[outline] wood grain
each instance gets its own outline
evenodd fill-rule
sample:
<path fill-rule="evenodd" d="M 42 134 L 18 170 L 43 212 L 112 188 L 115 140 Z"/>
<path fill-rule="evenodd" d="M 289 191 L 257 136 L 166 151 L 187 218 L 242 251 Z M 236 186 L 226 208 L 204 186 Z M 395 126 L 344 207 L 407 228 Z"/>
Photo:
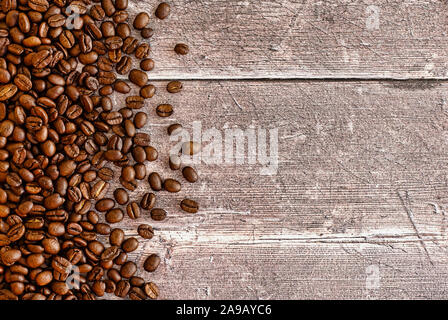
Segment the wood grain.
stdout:
<path fill-rule="evenodd" d="M 163 21 L 153 18 L 150 24 L 157 32 L 151 41 L 154 59 L 157 65 L 152 74 L 153 79 L 235 79 L 272 78 L 279 79 L 302 78 L 355 78 L 368 79 L 377 78 L 410 79 L 431 78 L 446 79 L 448 74 L 448 51 L 447 20 L 448 2 L 440 0 L 416 1 L 386 0 L 372 1 L 346 0 L 315 1 L 311 0 L 203 0 L 199 1 L 183 0 L 172 0 L 173 9 L 171 16 Z M 172 50 L 177 42 L 185 42 L 191 46 L 191 53 L 187 56 L 178 57 Z M 133 0 L 131 4 L 137 7 L 137 11 L 145 10 L 152 14 L 158 1 L 147 0 L 143 7 L 141 1 Z"/>
<path fill-rule="evenodd" d="M 159 193 L 157 205 L 167 209 L 170 215 L 165 222 L 152 222 L 146 214 L 135 222 L 127 218 L 122 224 L 128 236 L 135 236 L 137 225 L 148 221 L 156 228 L 156 236 L 151 240 L 141 240 L 139 250 L 129 255 L 141 266 L 147 255 L 155 251 L 164 258 L 159 270 L 152 275 L 140 270 L 140 275 L 159 284 L 164 299 L 229 299 L 408 298 L 445 298 L 447 289 L 447 221 L 444 209 L 448 204 L 447 190 L 448 148 L 448 83 L 433 81 L 269 81 L 186 81 L 183 93 L 172 95 L 165 92 L 166 81 L 155 82 L 159 93 L 144 107 L 152 122 L 145 130 L 151 134 L 152 142 L 160 151 L 159 161 L 147 165 L 149 170 L 161 172 L 163 177 L 172 177 L 183 181 L 183 190 L 178 194 Z M 279 166 L 276 175 L 260 175 L 261 164 L 195 164 L 201 178 L 197 184 L 189 184 L 183 180 L 180 173 L 166 170 L 170 142 L 165 130 L 169 123 L 179 122 L 191 130 L 194 121 L 200 121 L 204 131 L 214 128 L 224 136 L 225 128 L 279 129 Z M 178 202 L 186 196 L 198 200 L 201 205 L 200 213 L 193 215 L 181 213 Z M 155 116 L 155 106 L 163 102 L 173 103 L 175 114 L 168 120 Z M 369 268 L 378 268 L 380 282 L 372 287 Z M 145 181 L 131 198 L 138 201 L 149 188 Z"/>

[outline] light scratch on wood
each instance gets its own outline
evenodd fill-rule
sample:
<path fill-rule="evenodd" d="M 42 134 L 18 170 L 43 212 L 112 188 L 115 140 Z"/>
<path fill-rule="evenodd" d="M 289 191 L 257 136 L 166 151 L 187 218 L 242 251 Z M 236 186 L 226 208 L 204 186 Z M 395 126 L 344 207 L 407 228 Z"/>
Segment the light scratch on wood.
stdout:
<path fill-rule="evenodd" d="M 230 91 L 230 89 L 227 89 L 228 92 L 234 102 L 239 108 L 240 110 L 244 110 L 243 109 L 236 99 L 235 99 L 233 95 Z"/>
<path fill-rule="evenodd" d="M 419 239 L 422 246 L 424 250 L 431 265 L 435 265 L 434 264 L 427 249 L 426 245 L 418 229 L 414 220 L 414 215 L 412 210 L 409 205 L 409 196 L 407 190 L 406 193 L 406 198 L 408 203 L 407 205 L 404 199 L 400 193 L 399 190 L 396 190 L 397 194 L 400 199 L 403 206 L 404 207 L 408 217 L 415 231 L 416 235 Z"/>

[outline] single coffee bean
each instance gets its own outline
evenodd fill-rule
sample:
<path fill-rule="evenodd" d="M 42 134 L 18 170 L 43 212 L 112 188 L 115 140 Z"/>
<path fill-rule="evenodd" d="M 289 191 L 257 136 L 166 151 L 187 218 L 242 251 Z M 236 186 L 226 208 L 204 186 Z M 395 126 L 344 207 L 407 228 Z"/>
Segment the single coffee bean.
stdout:
<path fill-rule="evenodd" d="M 121 247 L 122 244 L 124 240 L 124 231 L 121 229 L 113 229 L 110 234 L 109 239 L 109 241 L 112 246 L 116 246 Z"/>
<path fill-rule="evenodd" d="M 146 113 L 142 112 L 139 112 L 135 115 L 134 120 L 134 124 L 137 129 L 139 129 L 143 128 L 146 124 L 148 120 L 148 117 Z"/>
<path fill-rule="evenodd" d="M 154 206 L 156 201 L 156 197 L 154 193 L 146 193 L 143 197 L 140 203 L 141 207 L 146 210 L 151 210 Z"/>
<path fill-rule="evenodd" d="M 147 239 L 152 239 L 154 235 L 154 231 L 152 227 L 151 226 L 146 224 L 143 224 L 138 227 L 138 233 L 142 238 Z"/>
<path fill-rule="evenodd" d="M 160 176 L 157 172 L 152 172 L 149 176 L 148 180 L 151 188 L 155 191 L 159 191 L 162 190 L 162 180 Z"/>
<path fill-rule="evenodd" d="M 145 283 L 144 290 L 147 296 L 151 299 L 157 299 L 159 295 L 159 289 L 155 283 L 151 282 L 150 282 L 146 284 Z"/>
<path fill-rule="evenodd" d="M 171 179 L 166 179 L 163 184 L 165 190 L 172 193 L 176 193 L 180 191 L 181 189 L 181 185 L 177 180 Z"/>
<path fill-rule="evenodd" d="M 151 98 L 155 95 L 156 91 L 156 90 L 155 86 L 150 84 L 151 85 L 146 85 L 141 88 L 139 93 L 141 97 L 146 99 L 147 98 Z"/>
<path fill-rule="evenodd" d="M 135 179 L 139 180 L 143 180 L 146 178 L 147 174 L 146 167 L 145 165 L 141 163 L 138 163 L 134 165 L 135 175 Z"/>
<path fill-rule="evenodd" d="M 135 171 L 133 167 L 131 166 L 127 166 L 122 169 L 122 173 L 121 175 L 123 180 L 129 182 L 129 181 L 133 181 L 135 178 Z"/>
<path fill-rule="evenodd" d="M 129 292 L 128 295 L 131 300 L 139 301 L 144 300 L 146 300 L 147 297 L 145 292 L 141 288 L 137 287 L 132 287 Z"/>
<path fill-rule="evenodd" d="M 148 272 L 155 272 L 158 267 L 160 263 L 160 257 L 156 254 L 152 254 L 148 256 L 144 263 L 144 269 Z"/>
<path fill-rule="evenodd" d="M 182 44 L 177 44 L 174 49 L 175 52 L 180 55 L 187 55 L 189 53 L 189 49 L 188 45 L 184 44 L 180 43 Z"/>
<path fill-rule="evenodd" d="M 105 212 L 111 210 L 115 205 L 115 203 L 113 199 L 107 198 L 106 199 L 102 199 L 98 201 L 95 205 L 96 210 L 100 211 L 101 212 Z"/>
<path fill-rule="evenodd" d="M 168 104 L 162 104 L 158 106 L 157 105 L 156 112 L 159 117 L 168 117 L 172 115 L 173 113 L 173 109 L 172 105 Z"/>
<path fill-rule="evenodd" d="M 145 280 L 141 277 L 134 276 L 130 278 L 130 282 L 131 286 L 132 286 L 140 288 L 144 287 L 145 283 Z"/>
<path fill-rule="evenodd" d="M 126 281 L 122 280 L 118 282 L 116 286 L 115 295 L 118 297 L 125 298 L 129 292 L 130 290 L 130 285 L 128 281 Z"/>
<path fill-rule="evenodd" d="M 141 43 L 136 49 L 135 53 L 135 57 L 138 59 L 142 59 L 147 58 L 150 53 L 150 48 L 149 44 L 145 43 Z"/>
<path fill-rule="evenodd" d="M 158 159 L 158 154 L 157 150 L 153 147 L 151 146 L 147 146 L 149 147 L 145 147 L 146 159 L 147 160 L 152 162 Z"/>
<path fill-rule="evenodd" d="M 188 166 L 183 168 L 182 173 L 184 177 L 188 182 L 195 183 L 198 179 L 198 175 L 197 173 L 192 167 Z"/>
<path fill-rule="evenodd" d="M 118 204 L 123 205 L 127 204 L 129 200 L 129 196 L 126 190 L 122 188 L 117 188 L 114 192 L 114 197 Z"/>
<path fill-rule="evenodd" d="M 108 211 L 105 216 L 107 222 L 111 224 L 118 223 L 122 221 L 124 217 L 123 211 L 121 209 L 117 208 Z"/>
<path fill-rule="evenodd" d="M 149 146 L 151 140 L 149 134 L 141 132 L 140 133 L 136 133 L 133 138 L 133 140 L 134 144 L 138 146 L 145 147 Z M 128 136 L 130 136 L 129 133 Z"/>
<path fill-rule="evenodd" d="M 128 261 L 121 266 L 120 273 L 122 277 L 128 279 L 132 277 L 137 271 L 137 267 L 135 263 L 131 261 Z"/>
<path fill-rule="evenodd" d="M 108 168 L 104 167 L 106 168 L 101 168 L 98 172 L 98 177 L 103 180 L 105 181 L 109 181 L 113 179 L 114 177 L 114 171 L 112 169 Z"/>
<path fill-rule="evenodd" d="M 132 202 L 127 205 L 126 209 L 128 216 L 132 219 L 138 219 L 140 216 L 140 208 L 136 202 Z"/>
<path fill-rule="evenodd" d="M 131 57 L 127 56 L 123 56 L 117 64 L 116 67 L 117 73 L 121 75 L 127 74 L 131 69 L 132 67 L 132 61 Z"/>
<path fill-rule="evenodd" d="M 128 0 L 116 0 L 115 3 L 115 8 L 119 10 L 123 10 L 127 9 L 128 5 Z"/>
<path fill-rule="evenodd" d="M 167 87 L 167 91 L 170 93 L 178 93 L 182 90 L 183 86 L 181 82 L 179 81 L 172 81 L 168 83 Z"/>
<path fill-rule="evenodd" d="M 140 68 L 145 71 L 150 71 L 154 69 L 154 61 L 152 59 L 148 58 L 147 59 L 143 59 L 140 63 Z"/>
<path fill-rule="evenodd" d="M 148 14 L 144 12 L 140 12 L 135 18 L 133 24 L 134 28 L 140 30 L 146 27 L 149 22 L 149 16 Z"/>
<path fill-rule="evenodd" d="M 168 136 L 169 135 L 175 134 L 179 132 L 180 132 L 181 128 L 182 130 L 182 125 L 177 123 L 170 125 L 167 129 Z"/>
<path fill-rule="evenodd" d="M 144 105 L 144 98 L 142 94 L 142 97 L 138 96 L 128 96 L 126 99 L 126 106 L 131 109 L 141 109 Z"/>
<path fill-rule="evenodd" d="M 165 219 L 167 214 L 165 210 L 159 208 L 155 208 L 151 210 L 151 218 L 156 221 L 163 221 Z"/>
<path fill-rule="evenodd" d="M 138 247 L 139 243 L 137 239 L 133 237 L 127 239 L 123 242 L 121 248 L 122 246 L 123 251 L 127 253 L 135 251 Z"/>
<path fill-rule="evenodd" d="M 172 171 L 173 170 L 179 170 L 182 164 L 181 159 L 182 158 L 177 155 L 170 155 L 169 160 L 169 165 Z"/>
<path fill-rule="evenodd" d="M 136 69 L 132 69 L 129 74 L 129 80 L 133 83 L 140 87 L 143 87 L 148 81 L 148 77 L 146 73 L 140 70 Z"/>
<path fill-rule="evenodd" d="M 183 199 L 185 200 L 182 200 L 180 205 L 182 210 L 189 213 L 197 213 L 199 209 L 199 207 L 196 201 L 188 199 Z"/>
<path fill-rule="evenodd" d="M 146 39 L 151 38 L 154 34 L 154 30 L 151 28 L 144 28 L 141 30 L 141 34 L 142 38 Z"/>
<path fill-rule="evenodd" d="M 160 19 L 162 20 L 167 18 L 168 17 L 170 13 L 170 9 L 171 9 L 169 4 L 165 2 L 163 2 L 159 4 L 155 12 L 155 16 Z"/>

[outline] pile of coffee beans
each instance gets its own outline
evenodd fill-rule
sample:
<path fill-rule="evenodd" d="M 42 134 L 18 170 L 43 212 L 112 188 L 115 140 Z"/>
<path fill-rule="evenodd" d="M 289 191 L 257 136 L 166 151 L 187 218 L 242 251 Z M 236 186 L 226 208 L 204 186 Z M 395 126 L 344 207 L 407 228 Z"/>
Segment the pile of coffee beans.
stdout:
<path fill-rule="evenodd" d="M 151 144 L 150 134 L 138 131 L 148 123 L 148 113 L 141 110 L 157 90 L 148 81 L 147 71 L 154 69 L 154 61 L 149 57 L 151 49 L 149 39 L 155 34 L 149 23 L 153 19 L 147 12 L 140 12 L 131 20 L 127 0 L 0 0 L 0 300 L 93 300 L 108 294 L 137 300 L 156 299 L 160 293 L 157 285 L 136 275 L 139 266 L 149 273 L 155 272 L 162 260 L 154 252 L 147 252 L 142 267 L 128 259 L 128 254 L 137 250 L 140 240 L 154 238 L 154 229 L 147 222 L 139 226 L 135 237 L 127 237 L 122 229 L 112 227 L 123 220 L 144 218 L 162 221 L 169 215 L 163 208 L 157 207 L 157 192 L 178 193 L 181 189 L 181 182 L 148 170 L 146 164 L 158 160 L 158 152 Z M 191 167 L 182 167 L 181 154 L 194 155 L 201 146 L 189 141 L 178 155 L 172 155 L 168 164 L 172 170 L 180 170 L 186 181 L 192 183 L 198 181 L 198 173 Z M 200 207 L 194 200 L 183 199 L 179 208 L 187 213 L 196 213 Z M 153 14 L 159 19 L 166 19 L 170 13 L 170 4 L 160 2 Z M 156 107 L 157 116 L 168 117 L 173 114 L 173 105 L 163 104 Z M 131 195 L 141 183 L 149 191 L 138 201 L 133 201 Z M 166 90 L 174 94 L 182 90 L 182 82 L 171 81 Z M 114 93 L 126 94 L 125 106 L 114 105 Z M 186 44 L 177 44 L 173 50 L 181 56 L 190 51 Z M 168 127 L 169 135 L 183 126 L 176 124 Z M 113 198 L 106 197 L 113 188 Z M 138 95 L 130 94 L 137 87 Z"/>

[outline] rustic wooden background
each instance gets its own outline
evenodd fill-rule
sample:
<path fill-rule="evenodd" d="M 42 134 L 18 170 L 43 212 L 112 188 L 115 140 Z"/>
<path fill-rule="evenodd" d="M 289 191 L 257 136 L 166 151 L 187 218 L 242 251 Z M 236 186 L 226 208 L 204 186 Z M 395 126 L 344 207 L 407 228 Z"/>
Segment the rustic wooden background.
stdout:
<path fill-rule="evenodd" d="M 138 251 L 130 255 L 141 265 L 148 254 L 156 251 L 163 258 L 160 268 L 153 275 L 140 270 L 140 275 L 159 284 L 162 299 L 363 299 L 446 298 L 448 287 L 447 217 L 444 209 L 448 204 L 448 81 L 448 3 L 444 0 L 411 1 L 395 0 L 329 0 L 172 0 L 173 11 L 168 20 L 150 22 L 156 33 L 151 43 L 156 69 L 149 74 L 159 93 L 146 106 L 152 124 L 147 128 L 154 144 L 161 150 L 160 160 L 148 167 L 163 172 L 164 177 L 181 178 L 180 174 L 166 170 L 168 138 L 165 132 L 168 124 L 178 122 L 191 129 L 193 121 L 201 121 L 203 129 L 215 128 L 222 132 L 234 126 L 279 129 L 279 168 L 276 176 L 259 175 L 259 165 L 199 165 L 200 181 L 194 185 L 184 184 L 181 194 L 160 193 L 158 205 L 169 210 L 169 219 L 155 224 L 146 215 L 138 220 L 123 223 L 128 235 L 135 235 L 138 224 L 148 221 L 157 229 L 153 240 L 142 241 Z M 180 212 L 177 204 L 185 196 L 198 200 L 202 207 L 201 212 L 193 216 Z M 174 104 L 175 114 L 168 120 L 156 117 L 154 107 L 163 101 Z M 185 91 L 174 96 L 165 92 L 166 82 L 173 79 L 184 80 Z M 171 50 L 177 42 L 189 43 L 192 52 L 183 58 Z M 158 0 L 133 1 L 139 9 L 153 13 Z M 144 183 L 133 196 L 138 200 L 149 187 Z M 372 25 L 378 12 L 378 25 Z"/>

